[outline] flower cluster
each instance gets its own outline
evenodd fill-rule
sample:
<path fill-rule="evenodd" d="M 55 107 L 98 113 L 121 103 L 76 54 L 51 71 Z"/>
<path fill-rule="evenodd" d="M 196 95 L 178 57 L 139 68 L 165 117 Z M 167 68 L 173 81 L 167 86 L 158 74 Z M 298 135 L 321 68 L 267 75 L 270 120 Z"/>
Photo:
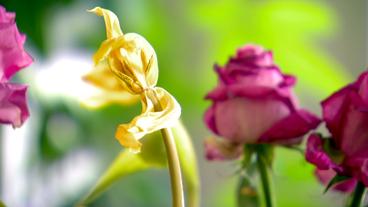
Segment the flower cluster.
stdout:
<path fill-rule="evenodd" d="M 329 187 L 333 186 L 335 190 L 350 192 L 361 185 L 368 186 L 368 77 L 368 71 L 363 72 L 357 80 L 336 92 L 322 102 L 322 120 L 306 110 L 299 108 L 296 97 L 292 91 L 296 81 L 294 76 L 282 74 L 279 67 L 273 62 L 272 53 L 257 45 L 246 45 L 238 50 L 235 56 L 230 59 L 225 66 L 221 67 L 216 65 L 215 69 L 219 78 L 219 83 L 216 88 L 207 94 L 206 99 L 212 100 L 212 104 L 206 112 L 204 119 L 209 129 L 223 139 L 215 138 L 210 138 L 205 141 L 206 155 L 207 159 L 214 160 L 236 159 L 242 155 L 246 158 L 248 152 L 242 150 L 253 149 L 246 146 L 255 146 L 261 144 L 275 144 L 287 146 L 299 144 L 305 134 L 314 129 L 323 121 L 331 135 L 327 136 L 314 132 L 309 135 L 305 152 L 306 160 L 317 167 L 315 174 L 320 181 Z M 259 148 L 255 148 L 259 160 L 268 159 L 266 153 Z M 260 174 L 264 174 L 264 169 L 261 165 Z M 266 200 L 270 201 L 266 190 Z"/>
<path fill-rule="evenodd" d="M 346 187 L 340 190 L 347 191 L 351 191 L 357 181 L 363 182 L 368 187 L 368 96 L 368 71 L 366 71 L 354 82 L 341 89 L 322 102 L 323 118 L 327 128 L 332 135 L 327 137 L 317 133 L 314 133 L 309 136 L 306 153 L 306 159 L 311 163 L 316 164 L 318 174 L 325 173 L 329 171 L 332 173 L 332 178 L 334 173 L 340 176 L 353 177 L 343 182 Z"/>
<path fill-rule="evenodd" d="M 27 85 L 12 83 L 9 82 L 10 78 L 23 68 L 31 64 L 33 60 L 30 56 L 24 49 L 24 44 L 27 37 L 19 32 L 15 20 L 15 13 L 8 12 L 0 5 L 0 25 L 1 23 L 0 32 L 0 106 L 0 123 L 6 124 L 10 124 L 14 127 L 20 127 L 29 116 L 29 113 L 26 100 Z"/>

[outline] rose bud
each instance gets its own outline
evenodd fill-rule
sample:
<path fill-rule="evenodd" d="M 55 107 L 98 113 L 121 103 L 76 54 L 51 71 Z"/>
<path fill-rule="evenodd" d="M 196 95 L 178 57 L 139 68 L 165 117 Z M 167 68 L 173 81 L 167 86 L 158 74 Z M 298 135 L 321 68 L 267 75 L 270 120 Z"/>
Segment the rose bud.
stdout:
<path fill-rule="evenodd" d="M 216 88 L 207 94 L 206 99 L 212 100 L 212 104 L 205 114 L 205 122 L 212 131 L 230 143 L 240 145 L 244 144 L 269 143 L 286 145 L 299 144 L 303 135 L 312 129 L 316 128 L 320 122 L 319 118 L 304 109 L 299 108 L 296 97 L 293 92 L 293 88 L 296 82 L 296 78 L 290 75 L 286 75 L 281 72 L 279 68 L 273 61 L 272 53 L 263 49 L 262 47 L 253 45 L 246 45 L 238 50 L 236 55 L 230 59 L 226 65 L 222 67 L 216 65 L 215 69 L 219 77 L 219 82 Z M 225 158 L 219 155 L 220 160 Z"/>

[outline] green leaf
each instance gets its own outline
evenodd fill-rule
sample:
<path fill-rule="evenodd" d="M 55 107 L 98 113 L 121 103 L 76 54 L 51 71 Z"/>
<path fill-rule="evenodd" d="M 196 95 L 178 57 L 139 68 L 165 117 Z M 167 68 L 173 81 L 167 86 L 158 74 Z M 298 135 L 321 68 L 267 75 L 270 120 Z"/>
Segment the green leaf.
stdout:
<path fill-rule="evenodd" d="M 155 132 L 146 136 L 142 139 L 142 149 L 141 153 L 135 154 L 124 149 L 117 157 L 110 166 L 103 174 L 97 183 L 88 194 L 78 205 L 82 206 L 92 202 L 94 200 L 102 193 L 108 189 L 115 182 L 131 174 L 141 171 L 153 168 L 164 168 L 167 166 L 167 162 L 165 149 L 161 135 L 159 132 Z M 199 207 L 199 179 L 196 158 L 194 149 L 189 135 L 180 120 L 172 129 L 178 152 L 186 188 L 187 192 L 188 207 Z"/>
<path fill-rule="evenodd" d="M 259 197 L 258 193 L 254 186 L 252 184 L 248 176 L 241 176 L 239 182 L 239 184 L 237 190 L 237 201 L 238 207 L 256 207 L 260 206 Z"/>
<path fill-rule="evenodd" d="M 325 193 L 334 185 L 341 182 L 352 178 L 348 176 L 346 176 L 336 175 L 328 184 L 325 189 L 324 192 Z"/>
<path fill-rule="evenodd" d="M 180 121 L 176 126 L 172 128 L 174 137 L 175 139 L 178 152 L 181 166 L 185 182 L 187 193 L 187 207 L 198 207 L 200 204 L 200 188 L 199 175 L 197 167 L 197 161 L 195 152 L 189 135 L 184 126 Z"/>
<path fill-rule="evenodd" d="M 80 203 L 78 206 L 84 206 L 96 199 L 99 195 L 110 187 L 114 183 L 121 178 L 133 173 L 135 173 L 149 168 L 151 166 L 143 160 L 139 154 L 135 154 L 125 150 L 120 153 L 107 170 L 103 174 L 100 178 L 97 183 L 88 194 Z"/>
<path fill-rule="evenodd" d="M 244 169 L 245 169 L 249 167 L 252 161 L 253 155 L 255 151 L 255 148 L 251 145 L 245 144 L 243 147 L 243 157 L 241 166 L 243 170 Z"/>

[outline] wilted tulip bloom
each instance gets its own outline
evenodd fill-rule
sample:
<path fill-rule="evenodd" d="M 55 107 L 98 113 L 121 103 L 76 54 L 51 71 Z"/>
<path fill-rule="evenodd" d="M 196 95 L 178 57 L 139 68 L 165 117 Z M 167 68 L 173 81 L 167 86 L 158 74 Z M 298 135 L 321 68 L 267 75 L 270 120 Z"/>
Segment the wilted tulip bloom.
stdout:
<path fill-rule="evenodd" d="M 158 65 L 155 51 L 149 43 L 141 35 L 134 33 L 122 34 L 117 16 L 112 12 L 108 10 L 97 7 L 90 11 L 104 17 L 106 29 L 107 38 L 101 45 L 99 49 L 94 56 L 95 69 L 84 78 L 107 92 L 105 101 L 111 101 L 124 103 L 133 102 L 140 98 L 142 105 L 142 113 L 133 119 L 130 123 L 119 125 L 115 135 L 120 144 L 136 152 L 140 151 L 142 144 L 138 141 L 145 135 L 164 128 L 170 127 L 176 123 L 180 116 L 181 110 L 180 106 L 172 95 L 164 89 L 156 86 L 158 78 Z"/>
<path fill-rule="evenodd" d="M 318 126 L 320 121 L 316 116 L 305 110 L 298 107 L 298 103 L 293 91 L 296 80 L 294 76 L 282 74 L 279 68 L 273 61 L 272 53 L 263 49 L 262 47 L 254 45 L 246 45 L 238 50 L 235 56 L 231 58 L 225 66 L 221 67 L 216 65 L 215 69 L 219 77 L 219 82 L 216 88 L 206 95 L 206 99 L 212 100 L 212 104 L 205 114 L 205 121 L 208 127 L 215 133 L 230 143 L 233 149 L 236 145 L 262 143 L 270 143 L 290 145 L 295 144 L 300 142 L 304 134 Z M 208 158 L 213 159 L 218 159 L 233 158 L 235 154 L 220 156 L 221 152 L 230 152 L 224 149 L 224 144 L 213 144 L 219 140 L 211 139 L 205 143 Z M 240 154 L 239 149 L 235 149 L 233 153 Z"/>
<path fill-rule="evenodd" d="M 17 84 L 8 82 L 11 77 L 20 70 L 32 63 L 32 59 L 25 51 L 23 47 L 26 39 L 25 35 L 19 33 L 15 20 L 15 13 L 7 12 L 4 7 L 0 6 L 0 25 L 1 23 L 0 32 L 0 105 L 0 123 L 7 124 L 12 124 L 13 127 L 20 127 L 29 115 L 26 99 L 26 94 L 27 86 L 22 84 Z"/>
<path fill-rule="evenodd" d="M 324 137 L 319 134 L 311 134 L 308 140 L 306 155 L 306 159 L 315 165 L 321 170 L 327 170 L 332 169 L 339 175 L 352 177 L 368 186 L 368 98 L 368 71 L 365 71 L 356 82 L 350 84 L 338 91 L 322 102 L 323 114 L 323 118 L 332 137 Z"/>

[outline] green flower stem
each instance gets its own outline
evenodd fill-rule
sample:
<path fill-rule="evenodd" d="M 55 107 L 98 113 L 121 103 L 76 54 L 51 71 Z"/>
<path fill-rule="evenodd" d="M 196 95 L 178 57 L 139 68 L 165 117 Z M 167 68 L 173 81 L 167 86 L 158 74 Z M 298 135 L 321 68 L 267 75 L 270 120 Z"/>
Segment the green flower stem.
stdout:
<path fill-rule="evenodd" d="M 173 135 L 171 129 L 165 128 L 160 130 L 163 138 L 166 150 L 170 175 L 172 195 L 172 207 L 184 207 L 184 194 L 181 170 L 177 149 Z M 161 111 L 162 107 L 157 96 L 154 91 L 149 91 L 151 92 L 149 95 L 154 105 L 155 111 Z"/>
<path fill-rule="evenodd" d="M 173 201 L 173 207 L 184 207 L 184 196 L 182 180 L 180 165 L 180 164 L 176 147 L 175 142 L 173 138 L 171 130 L 167 128 L 165 128 L 161 130 L 161 132 L 164 140 L 168 161 L 168 165 L 170 174 L 172 193 Z"/>
<path fill-rule="evenodd" d="M 352 193 L 352 198 L 350 207 L 360 207 L 364 199 L 364 194 L 365 196 L 366 189 L 363 183 L 362 182 L 358 182 L 358 183 L 353 194 Z"/>
<path fill-rule="evenodd" d="M 258 151 L 257 156 L 257 164 L 260 175 L 261 180 L 263 189 L 264 197 L 266 205 L 266 207 L 274 207 L 274 199 L 271 188 L 271 174 L 269 166 L 268 166 L 264 156 L 263 155 L 260 151 Z"/>

